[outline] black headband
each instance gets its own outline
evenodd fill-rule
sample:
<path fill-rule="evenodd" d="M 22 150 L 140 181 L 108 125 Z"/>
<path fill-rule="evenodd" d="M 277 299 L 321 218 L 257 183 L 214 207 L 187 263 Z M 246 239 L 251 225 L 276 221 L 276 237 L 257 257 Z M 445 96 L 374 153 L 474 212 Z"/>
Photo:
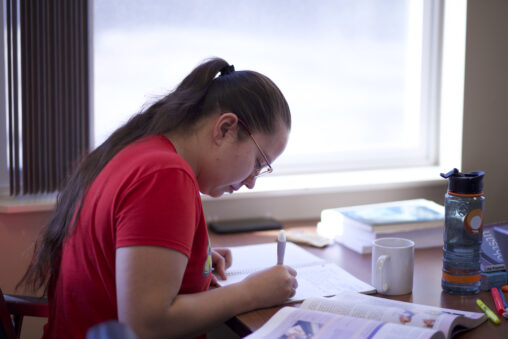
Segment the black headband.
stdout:
<path fill-rule="evenodd" d="M 230 74 L 234 72 L 235 70 L 234 65 L 226 65 L 228 66 L 224 66 L 220 71 L 220 76 L 222 76 Z"/>

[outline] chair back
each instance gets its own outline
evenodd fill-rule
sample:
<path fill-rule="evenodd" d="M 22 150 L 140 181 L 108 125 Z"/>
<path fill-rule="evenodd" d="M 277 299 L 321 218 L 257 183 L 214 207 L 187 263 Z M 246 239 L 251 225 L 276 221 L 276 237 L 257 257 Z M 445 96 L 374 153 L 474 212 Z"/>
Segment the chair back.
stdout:
<path fill-rule="evenodd" d="M 21 333 L 21 329 L 24 316 L 44 317 L 48 317 L 49 311 L 48 303 L 46 298 L 41 298 L 25 296 L 9 295 L 4 295 L 0 288 L 0 339 L 19 339 Z"/>
<path fill-rule="evenodd" d="M 2 290 L 0 288 L 0 339 L 15 339 L 16 337 L 13 321 L 9 312 L 7 304 L 4 298 Z"/>

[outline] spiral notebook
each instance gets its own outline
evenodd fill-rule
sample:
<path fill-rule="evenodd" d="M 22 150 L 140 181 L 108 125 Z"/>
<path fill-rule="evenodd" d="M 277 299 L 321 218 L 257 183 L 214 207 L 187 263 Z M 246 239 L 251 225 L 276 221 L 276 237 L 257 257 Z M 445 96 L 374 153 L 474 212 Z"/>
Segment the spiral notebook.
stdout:
<path fill-rule="evenodd" d="M 351 291 L 363 293 L 375 293 L 375 288 L 357 278 L 334 263 L 325 260 L 311 253 L 291 242 L 287 242 L 285 251 L 284 264 L 293 267 L 297 272 L 298 287 L 295 296 L 286 302 L 300 301 L 312 296 L 332 296 L 343 291 Z M 238 282 L 242 280 L 251 273 L 270 267 L 276 264 L 277 258 L 277 243 L 269 243 L 253 245 L 230 247 L 233 258 L 233 264 L 226 272 L 227 280 L 219 280 L 219 284 L 223 286 Z"/>

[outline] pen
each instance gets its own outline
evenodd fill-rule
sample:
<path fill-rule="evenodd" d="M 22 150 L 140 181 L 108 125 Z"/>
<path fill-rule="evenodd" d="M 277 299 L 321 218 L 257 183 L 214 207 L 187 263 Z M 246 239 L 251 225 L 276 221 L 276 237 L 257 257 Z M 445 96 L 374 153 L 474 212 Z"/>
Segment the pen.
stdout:
<path fill-rule="evenodd" d="M 502 300 L 500 296 L 499 291 L 496 287 L 492 287 L 491 290 L 491 294 L 494 301 L 495 307 L 498 313 L 498 314 L 502 316 L 505 311 L 505 309 Z"/>
<path fill-rule="evenodd" d="M 284 230 L 281 230 L 278 235 L 277 242 L 277 263 L 278 265 L 282 265 L 284 260 L 285 249 L 286 245 L 286 235 Z"/>
<path fill-rule="evenodd" d="M 503 303 L 505 310 L 508 308 L 508 306 L 504 297 L 504 295 L 501 289 L 501 288 L 498 287 L 499 294 Z"/>
<path fill-rule="evenodd" d="M 508 306 L 505 299 L 504 295 L 501 289 L 501 288 L 498 287 L 499 294 L 501 298 L 502 302 L 504 306 L 504 313 L 501 315 L 505 318 L 508 319 Z"/>
<path fill-rule="evenodd" d="M 498 325 L 500 324 L 500 320 L 499 319 L 494 312 L 483 303 L 480 299 L 476 299 L 476 302 L 478 306 L 482 309 L 487 316 L 493 323 Z"/>

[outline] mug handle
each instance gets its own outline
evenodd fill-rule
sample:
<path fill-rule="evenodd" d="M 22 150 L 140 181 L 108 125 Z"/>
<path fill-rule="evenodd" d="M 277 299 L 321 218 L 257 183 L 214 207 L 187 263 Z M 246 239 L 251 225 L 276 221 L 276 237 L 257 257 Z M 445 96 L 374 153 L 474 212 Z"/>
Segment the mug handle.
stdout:
<path fill-rule="evenodd" d="M 386 260 L 390 258 L 390 256 L 388 255 L 383 255 L 379 256 L 376 262 L 376 289 L 381 287 L 381 293 L 386 293 L 389 287 L 384 276 L 385 276 L 384 271 L 384 265 Z"/>

